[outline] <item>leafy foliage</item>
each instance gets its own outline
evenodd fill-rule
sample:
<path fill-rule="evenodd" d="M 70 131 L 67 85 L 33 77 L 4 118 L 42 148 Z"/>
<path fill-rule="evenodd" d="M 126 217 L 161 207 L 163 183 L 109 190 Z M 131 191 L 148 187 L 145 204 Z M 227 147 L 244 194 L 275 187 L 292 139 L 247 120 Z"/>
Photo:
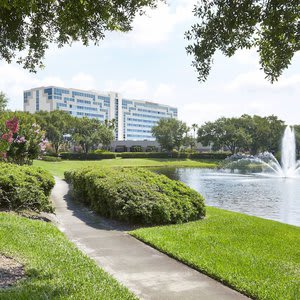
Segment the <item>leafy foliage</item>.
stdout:
<path fill-rule="evenodd" d="M 96 44 L 105 37 L 105 31 L 113 31 L 115 30 L 125 32 L 130 30 L 132 21 L 136 14 L 142 14 L 145 7 L 155 7 L 157 1 L 153 0 L 127 0 L 113 1 L 103 0 L 99 1 L 89 0 L 65 0 L 55 1 L 51 0 L 35 1 L 12 1 L 4 0 L 0 2 L 0 18 L 1 22 L 0 39 L 0 58 L 8 62 L 15 60 L 31 71 L 35 71 L 37 66 L 42 66 L 41 62 L 50 43 L 54 43 L 61 47 L 65 45 L 70 45 L 75 41 L 81 41 L 86 47 L 90 41 Z"/>
<path fill-rule="evenodd" d="M 0 112 L 4 111 L 6 108 L 9 100 L 7 96 L 6 96 L 4 92 L 0 91 Z"/>
<path fill-rule="evenodd" d="M 300 151 L 300 125 L 296 125 L 294 126 L 296 141 L 296 150 L 299 157 Z"/>
<path fill-rule="evenodd" d="M 50 194 L 51 190 L 55 183 L 53 177 L 46 171 L 40 168 L 25 166 L 21 166 L 5 163 L 0 163 L 0 207 L 11 210 L 22 210 L 26 209 L 37 211 L 52 211 L 53 209 L 51 204 L 48 198 Z"/>
<path fill-rule="evenodd" d="M 235 153 L 239 151 L 249 151 L 253 154 L 256 154 L 261 151 L 270 151 L 275 153 L 279 149 L 281 137 L 284 129 L 284 122 L 280 120 L 275 116 L 271 116 L 265 117 L 244 115 L 239 118 L 220 118 L 214 122 L 207 122 L 198 129 L 198 141 L 206 145 L 212 143 L 214 151 L 225 148 L 231 151 L 231 153 Z"/>
<path fill-rule="evenodd" d="M 93 153 L 76 153 L 64 152 L 60 153 L 60 157 L 63 159 L 72 160 L 95 160 L 108 159 L 112 159 L 116 158 L 116 154 L 115 153 L 105 152 L 96 152 L 96 151 Z"/>
<path fill-rule="evenodd" d="M 262 0 L 248 0 L 244 1 L 222 0 L 206 0 L 198 2 L 194 9 L 194 15 L 200 19 L 198 24 L 193 25 L 190 31 L 186 32 L 186 37 L 191 43 L 187 48 L 188 54 L 192 54 L 194 57 L 193 65 L 196 69 L 199 75 L 198 80 L 205 81 L 209 74 L 215 53 L 218 49 L 225 55 L 230 57 L 239 49 L 248 49 L 252 47 L 256 47 L 260 57 L 260 64 L 268 79 L 272 82 L 278 79 L 282 73 L 289 65 L 295 53 L 300 50 L 300 4 L 299 0 L 285 0 L 281 1 L 273 0 L 266 1 Z"/>
<path fill-rule="evenodd" d="M 174 118 L 170 118 L 166 119 L 160 119 L 156 126 L 152 127 L 152 133 L 153 135 L 164 150 L 171 151 L 176 148 L 178 151 L 184 145 L 185 139 L 189 130 L 188 126 L 183 122 Z"/>
<path fill-rule="evenodd" d="M 74 171 L 65 171 L 65 179 L 72 184 L 74 196 L 92 207 L 97 212 L 104 216 L 128 222 L 140 224 L 157 224 L 180 223 L 198 219 L 204 217 L 205 213 L 204 199 L 195 191 L 191 189 L 181 182 L 173 181 L 162 175 L 158 175 L 147 170 L 130 168 L 125 169 L 101 168 L 103 169 L 87 168 Z"/>
<path fill-rule="evenodd" d="M 40 152 L 44 145 L 44 132 L 40 130 L 40 126 L 35 123 L 35 119 L 32 114 L 26 113 L 21 113 L 3 112 L 0 116 L 0 131 L 1 135 L 0 142 L 0 151 L 2 154 L 2 160 L 8 161 L 22 165 L 23 164 L 30 164 L 33 159 L 37 158 Z"/>
<path fill-rule="evenodd" d="M 103 147 L 107 148 L 110 143 L 114 139 L 113 124 L 107 122 L 103 124 L 97 119 L 90 119 L 86 117 L 82 118 L 76 118 L 64 111 L 54 110 L 56 111 L 48 112 L 43 111 L 33 114 L 45 132 L 47 138 L 53 147 L 56 154 L 60 151 L 63 146 L 69 144 L 69 142 L 81 146 L 85 153 L 88 153 L 93 147 L 97 147 L 101 143 Z M 68 142 L 64 137 L 67 133 L 70 137 Z"/>

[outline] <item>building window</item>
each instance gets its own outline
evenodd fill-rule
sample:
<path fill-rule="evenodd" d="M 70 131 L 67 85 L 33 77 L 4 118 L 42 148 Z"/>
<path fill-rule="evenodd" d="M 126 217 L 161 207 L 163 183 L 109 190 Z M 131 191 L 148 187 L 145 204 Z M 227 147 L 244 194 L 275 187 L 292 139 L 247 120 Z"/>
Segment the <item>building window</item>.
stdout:
<path fill-rule="evenodd" d="M 39 90 L 37 90 L 36 93 L 36 111 L 39 111 L 40 109 L 40 102 L 39 99 L 40 101 L 39 96 Z"/>

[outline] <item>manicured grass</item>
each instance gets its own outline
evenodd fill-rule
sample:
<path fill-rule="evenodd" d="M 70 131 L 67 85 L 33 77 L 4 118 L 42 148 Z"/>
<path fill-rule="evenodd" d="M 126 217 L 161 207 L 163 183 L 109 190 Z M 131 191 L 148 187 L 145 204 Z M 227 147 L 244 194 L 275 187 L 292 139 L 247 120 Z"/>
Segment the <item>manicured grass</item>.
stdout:
<path fill-rule="evenodd" d="M 101 269 L 90 259 L 81 252 L 53 225 L 42 221 L 32 220 L 6 213 L 0 213 L 0 253 L 13 257 L 25 265 L 25 269 L 27 277 L 12 288 L 0 290 L 0 299 L 4 300 L 19 299 L 17 300 L 53 299 L 138 299 L 110 276 Z"/>
<path fill-rule="evenodd" d="M 300 228 L 272 221 L 209 207 L 207 207 L 207 216 L 204 220 L 183 224 L 139 229 L 131 232 L 132 235 L 199 270 L 256 299 L 296 300 L 300 298 Z"/>
<path fill-rule="evenodd" d="M 217 161 L 209 160 L 201 160 L 179 159 L 102 159 L 104 160 L 92 161 L 72 161 L 66 160 L 59 162 L 50 162 L 42 161 L 38 160 L 34 161 L 34 165 L 41 167 L 47 170 L 55 176 L 62 178 L 64 177 L 64 171 L 74 170 L 83 167 L 91 166 L 118 167 L 194 167 L 209 168 L 213 168 L 217 166 Z"/>

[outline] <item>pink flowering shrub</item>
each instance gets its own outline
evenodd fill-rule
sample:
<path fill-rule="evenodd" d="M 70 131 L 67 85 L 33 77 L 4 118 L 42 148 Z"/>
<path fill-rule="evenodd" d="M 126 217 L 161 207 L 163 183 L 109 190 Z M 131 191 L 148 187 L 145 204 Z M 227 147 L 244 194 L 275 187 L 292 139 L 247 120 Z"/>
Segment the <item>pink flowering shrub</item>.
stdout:
<path fill-rule="evenodd" d="M 32 116 L 28 114 L 22 113 L 15 113 L 19 116 L 14 116 L 10 113 L 5 113 L 7 114 L 2 115 L 0 119 L 1 124 L 0 127 L 0 160 L 14 163 L 22 165 L 31 163 L 33 159 L 37 158 L 39 154 L 45 146 L 46 142 L 44 136 L 44 132 L 40 130 L 40 126 L 36 124 Z M 2 119 L 6 118 L 6 120 Z"/>

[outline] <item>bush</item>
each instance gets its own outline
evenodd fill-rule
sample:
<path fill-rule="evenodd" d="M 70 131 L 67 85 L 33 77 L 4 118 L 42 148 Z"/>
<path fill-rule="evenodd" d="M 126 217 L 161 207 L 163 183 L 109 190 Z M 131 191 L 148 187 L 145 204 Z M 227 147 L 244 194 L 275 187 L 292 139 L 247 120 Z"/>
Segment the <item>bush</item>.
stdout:
<path fill-rule="evenodd" d="M 143 152 L 143 150 L 142 146 L 138 145 L 134 145 L 130 147 L 130 152 Z"/>
<path fill-rule="evenodd" d="M 1 163 L 0 178 L 0 207 L 5 209 L 14 210 L 20 210 L 27 209 L 37 211 L 45 211 L 50 212 L 54 210 L 48 198 L 55 182 L 52 176 L 47 172 L 42 169 L 26 166 L 21 166 L 5 163 Z"/>
<path fill-rule="evenodd" d="M 145 224 L 149 225 L 179 223 L 200 219 L 205 216 L 205 209 L 204 200 L 202 196 L 182 183 L 177 181 L 170 180 L 166 176 L 157 174 L 143 169 L 129 168 L 110 168 L 112 169 L 99 168 L 95 169 L 90 167 L 73 171 L 65 171 L 65 179 L 71 184 L 74 197 L 90 206 L 93 210 L 106 217 L 137 224 Z"/>
<path fill-rule="evenodd" d="M 183 152 L 173 151 L 171 152 L 125 152 L 117 153 L 116 155 L 117 157 L 126 158 L 162 158 L 169 159 L 167 158 L 188 159 L 186 158 L 194 159 L 216 159 L 214 160 L 224 159 L 230 155 L 231 154 L 225 153 L 216 153 L 212 152 L 206 153 L 193 153 Z"/>
<path fill-rule="evenodd" d="M 112 159 L 116 158 L 116 154 L 114 153 L 109 152 L 105 153 L 101 152 L 102 153 L 74 153 L 64 152 L 59 154 L 62 159 L 75 160 L 95 160 L 108 159 Z"/>
<path fill-rule="evenodd" d="M 222 160 L 230 156 L 231 155 L 230 153 L 222 152 L 204 152 L 200 153 L 191 153 L 189 157 L 191 159 L 209 159 Z"/>
<path fill-rule="evenodd" d="M 48 156 L 41 156 L 41 160 L 51 162 L 60 162 L 61 160 L 61 158 L 59 157 L 54 156 L 50 156 L 46 155 Z"/>
<path fill-rule="evenodd" d="M 147 146 L 146 148 L 146 152 L 158 152 L 158 147 L 154 146 Z"/>

